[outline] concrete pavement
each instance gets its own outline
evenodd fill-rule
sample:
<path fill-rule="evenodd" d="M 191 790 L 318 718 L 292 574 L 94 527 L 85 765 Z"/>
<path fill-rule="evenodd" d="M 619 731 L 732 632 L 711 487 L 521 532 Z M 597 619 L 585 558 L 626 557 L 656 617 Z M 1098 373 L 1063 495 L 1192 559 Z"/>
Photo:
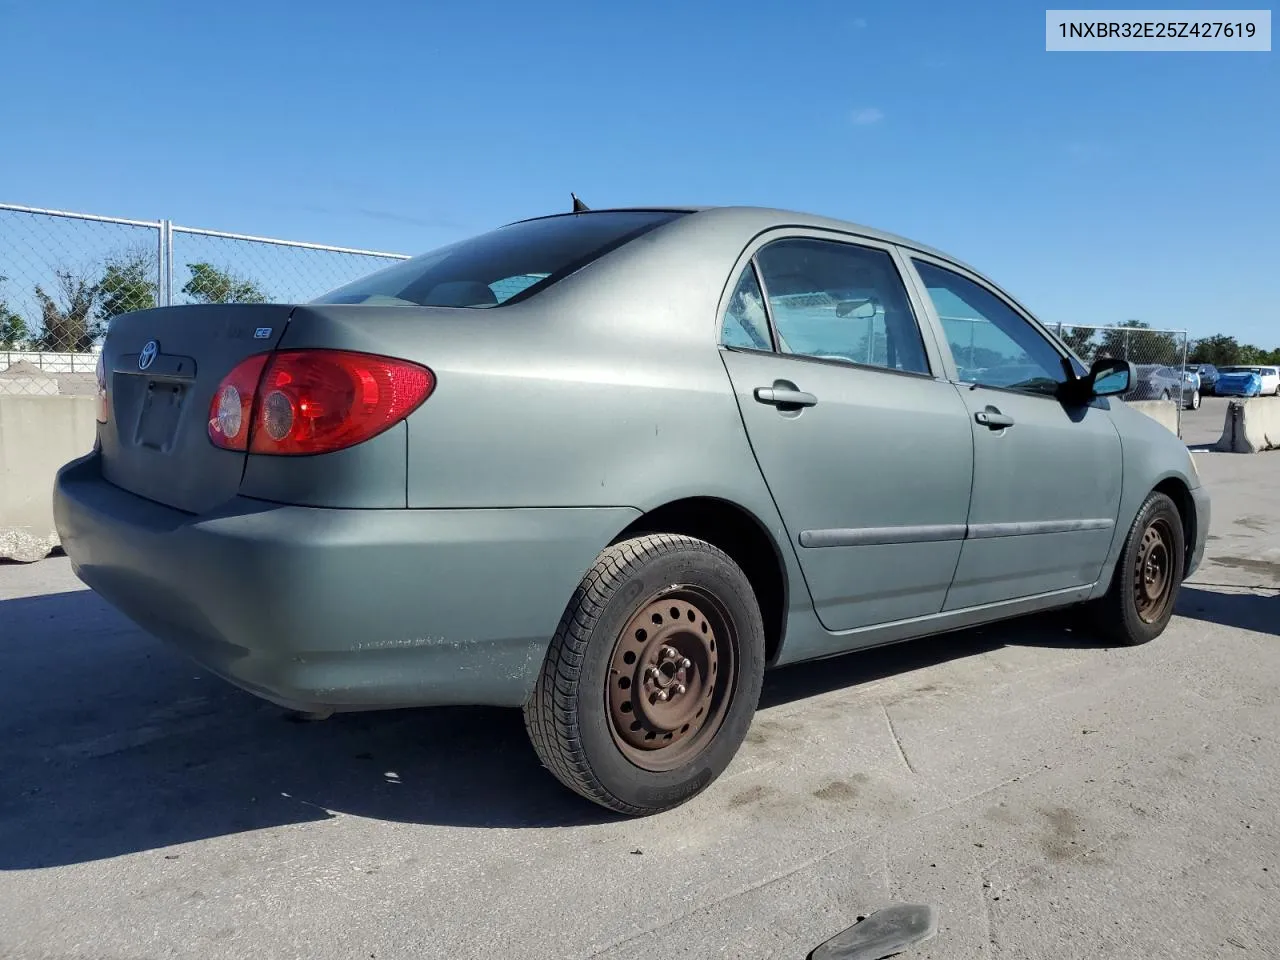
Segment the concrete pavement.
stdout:
<path fill-rule="evenodd" d="M 1280 538 L 1280 455 L 1196 454 L 1215 501 L 1208 563 L 1186 586 L 1169 632 L 1146 648 L 1105 649 L 1063 617 L 1037 618 L 779 671 L 771 676 L 749 742 L 723 779 L 686 808 L 642 821 L 615 820 L 564 791 L 538 767 L 515 711 L 458 709 L 355 715 L 304 725 L 192 668 L 78 586 L 65 559 L 0 567 L 0 953 L 13 958 L 382 958 L 419 957 L 797 958 L 873 909 L 898 899 L 937 903 L 942 915 L 938 938 L 903 956 L 946 958 L 1280 957 L 1280 704 Z"/>

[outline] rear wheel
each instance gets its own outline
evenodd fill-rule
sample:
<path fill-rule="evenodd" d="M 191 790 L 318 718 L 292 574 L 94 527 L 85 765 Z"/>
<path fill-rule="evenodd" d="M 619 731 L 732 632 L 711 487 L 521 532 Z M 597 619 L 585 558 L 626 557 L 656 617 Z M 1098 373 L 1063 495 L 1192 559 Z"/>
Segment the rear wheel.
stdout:
<path fill-rule="evenodd" d="M 1153 492 L 1143 504 L 1128 534 L 1107 595 L 1090 605 L 1094 624 L 1107 638 L 1121 645 L 1138 645 L 1148 642 L 1161 634 L 1171 618 L 1182 581 L 1185 558 L 1184 534 L 1180 515 L 1173 501 L 1163 493 Z"/>
<path fill-rule="evenodd" d="M 758 703 L 764 669 L 764 631 L 758 604 L 746 576 L 729 556 L 710 544 L 690 537 L 661 534 L 636 537 L 605 549 L 581 582 L 563 616 L 524 714 L 529 737 L 543 764 L 566 786 L 603 807 L 629 815 L 646 815 L 675 807 L 702 791 L 722 773 L 741 745 Z"/>

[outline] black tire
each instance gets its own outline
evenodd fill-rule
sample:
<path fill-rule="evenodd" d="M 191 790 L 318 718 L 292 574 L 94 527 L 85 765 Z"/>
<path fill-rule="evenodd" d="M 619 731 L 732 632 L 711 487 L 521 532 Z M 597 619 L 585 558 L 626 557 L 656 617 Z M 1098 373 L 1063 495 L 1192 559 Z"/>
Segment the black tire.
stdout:
<path fill-rule="evenodd" d="M 729 556 L 711 544 L 687 536 L 656 534 L 627 539 L 604 550 L 576 588 L 557 629 L 524 714 L 528 735 L 543 765 L 567 787 L 609 810 L 633 816 L 651 815 L 680 805 L 705 789 L 722 773 L 741 746 L 758 704 L 765 665 L 765 635 L 759 607 L 747 577 Z M 657 621 L 651 638 L 638 624 Z M 700 703 L 699 721 L 690 712 Z"/>
<path fill-rule="evenodd" d="M 1193 410 L 1197 410 L 1201 407 L 1202 399 L 1201 394 L 1199 390 L 1195 390 L 1192 394 L 1188 409 Z"/>
<path fill-rule="evenodd" d="M 1167 401 L 1171 399 L 1170 391 L 1164 390 L 1161 394 L 1159 399 L 1162 401 Z"/>
<path fill-rule="evenodd" d="M 1128 533 L 1107 594 L 1089 606 L 1093 625 L 1103 636 L 1119 645 L 1133 646 L 1146 643 L 1158 637 L 1165 629 L 1172 615 L 1181 586 L 1185 562 L 1184 534 L 1181 517 L 1173 501 L 1163 493 L 1153 491 L 1142 505 Z M 1154 586 L 1153 575 L 1160 588 L 1158 598 L 1144 609 L 1143 600 L 1150 600 L 1150 593 Z M 1153 550 L 1151 544 L 1152 535 L 1163 544 Z"/>

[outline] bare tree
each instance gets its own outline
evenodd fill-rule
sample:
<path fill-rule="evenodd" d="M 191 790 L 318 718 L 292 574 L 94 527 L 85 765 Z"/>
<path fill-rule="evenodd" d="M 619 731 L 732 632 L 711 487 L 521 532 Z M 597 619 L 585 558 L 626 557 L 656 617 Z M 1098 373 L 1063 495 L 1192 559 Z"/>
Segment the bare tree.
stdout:
<path fill-rule="evenodd" d="M 57 297 L 51 296 L 38 284 L 35 288 L 35 296 L 40 301 L 42 330 L 38 342 L 41 349 L 52 351 L 85 352 L 90 350 L 99 332 L 98 326 L 91 317 L 100 284 L 70 270 L 57 270 L 56 275 Z"/>

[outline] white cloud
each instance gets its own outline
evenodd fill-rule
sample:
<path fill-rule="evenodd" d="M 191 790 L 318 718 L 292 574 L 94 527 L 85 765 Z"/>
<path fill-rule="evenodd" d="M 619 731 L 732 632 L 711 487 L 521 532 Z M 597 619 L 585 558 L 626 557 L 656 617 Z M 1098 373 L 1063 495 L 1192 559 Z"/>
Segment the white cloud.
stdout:
<path fill-rule="evenodd" d="M 869 125 L 877 123 L 884 119 L 884 112 L 878 108 L 872 107 L 865 107 L 854 110 L 851 116 L 852 122 L 857 125 Z"/>

